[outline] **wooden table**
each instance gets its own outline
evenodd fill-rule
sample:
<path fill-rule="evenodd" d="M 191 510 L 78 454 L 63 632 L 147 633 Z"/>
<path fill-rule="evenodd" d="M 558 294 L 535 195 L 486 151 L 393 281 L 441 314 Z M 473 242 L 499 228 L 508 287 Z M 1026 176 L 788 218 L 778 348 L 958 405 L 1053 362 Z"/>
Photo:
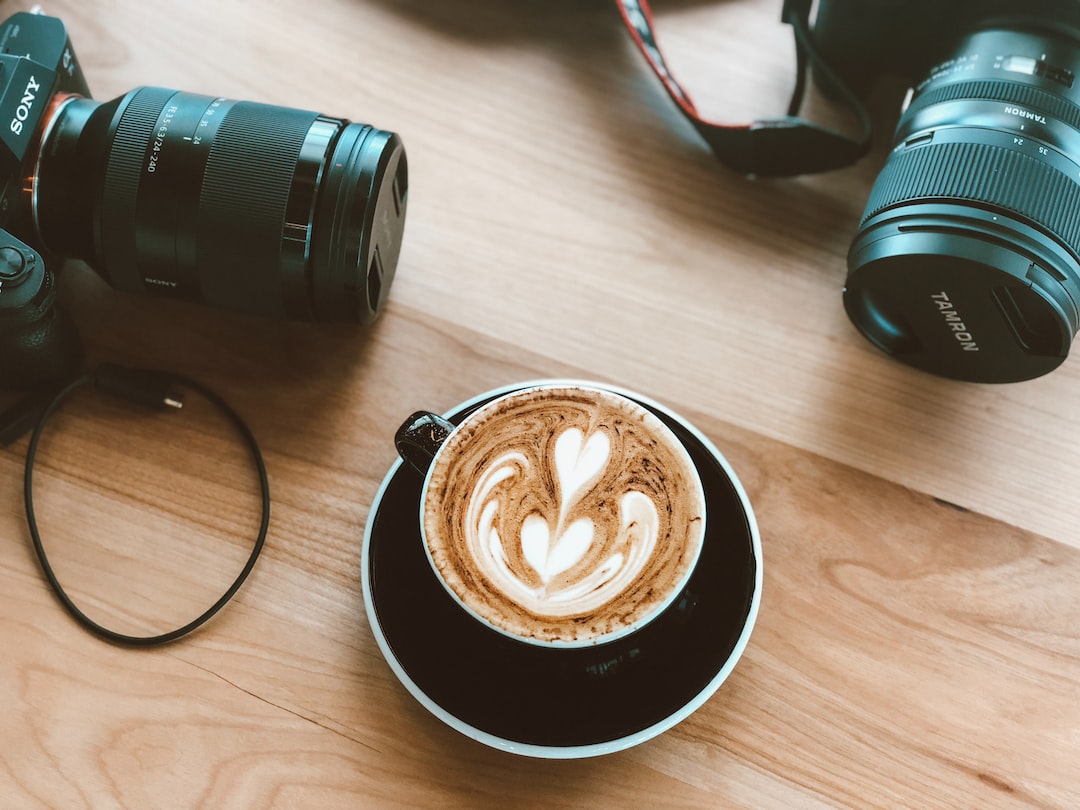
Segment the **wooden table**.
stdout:
<path fill-rule="evenodd" d="M 994 387 L 940 380 L 887 359 L 854 331 L 841 308 L 844 256 L 889 138 L 857 167 L 820 176 L 757 183 L 720 168 L 670 103 L 630 42 L 611 3 L 387 0 L 243 1 L 52 0 L 47 11 L 64 18 L 96 98 L 109 100 L 142 83 L 319 110 L 400 132 L 409 151 L 411 190 L 406 240 L 387 310 L 370 328 L 285 323 L 113 291 L 81 263 L 70 262 L 61 278 L 61 301 L 77 320 L 91 365 L 103 360 L 175 370 L 217 389 L 252 425 L 268 464 L 274 509 L 264 554 L 238 596 L 214 621 L 180 643 L 145 651 L 109 645 L 76 626 L 46 587 L 30 548 L 21 495 L 25 439 L 0 452 L 0 805 L 7 807 L 268 807 L 445 806 L 1080 807 L 1080 359 L 1034 382 Z M 416 408 L 445 410 L 479 392 L 516 381 L 556 375 L 596 379 L 638 390 L 690 417 L 733 463 L 758 513 L 764 550 L 764 600 L 746 653 L 727 683 L 692 717 L 647 744 L 602 759 L 532 761 L 474 743 L 431 716 L 400 685 L 379 653 L 364 612 L 359 576 L 362 535 L 380 482 L 396 457 L 391 438 L 400 419 Z M 160 632 L 208 605 L 238 569 L 258 526 L 257 486 L 246 455 L 225 422 L 195 396 L 184 413 L 161 415 L 80 392 L 44 435 L 35 488 L 42 531 L 60 576 L 88 612 L 132 633 Z M 793 77 L 790 31 L 778 23 L 780 2 L 668 0 L 654 10 L 670 62 L 708 117 L 736 122 L 780 114 Z"/>

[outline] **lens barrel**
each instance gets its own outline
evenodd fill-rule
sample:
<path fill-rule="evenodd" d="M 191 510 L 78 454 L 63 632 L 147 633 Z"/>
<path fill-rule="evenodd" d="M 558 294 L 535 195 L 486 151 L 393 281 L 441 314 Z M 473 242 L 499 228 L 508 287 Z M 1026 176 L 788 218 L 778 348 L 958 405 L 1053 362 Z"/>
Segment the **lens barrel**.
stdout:
<path fill-rule="evenodd" d="M 401 140 L 393 133 L 303 110 L 219 98 L 145 86 L 105 104 L 74 96 L 60 102 L 45 131 L 33 185 L 33 211 L 39 238 L 49 251 L 85 260 L 116 289 L 183 298 L 234 311 L 299 320 L 364 323 L 373 318 L 386 298 L 399 256 L 408 188 L 407 163 Z"/>
<path fill-rule="evenodd" d="M 843 300 L 851 320 L 875 345 L 904 362 L 942 376 L 978 382 L 1013 382 L 1045 374 L 1065 360 L 1080 323 L 1080 91 L 1080 50 L 1071 39 L 1043 33 L 987 29 L 967 36 L 951 59 L 935 68 L 915 91 L 897 127 L 896 145 L 876 181 L 848 258 L 849 272 Z"/>

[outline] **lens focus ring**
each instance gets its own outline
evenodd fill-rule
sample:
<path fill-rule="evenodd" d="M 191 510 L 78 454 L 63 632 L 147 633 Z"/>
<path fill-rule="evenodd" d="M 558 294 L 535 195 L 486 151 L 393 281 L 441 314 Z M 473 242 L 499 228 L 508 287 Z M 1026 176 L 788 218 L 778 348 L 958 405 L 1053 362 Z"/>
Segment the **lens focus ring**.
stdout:
<path fill-rule="evenodd" d="M 903 148 L 892 153 L 874 187 L 862 222 L 891 207 L 907 202 L 931 200 L 967 202 L 1017 215 L 1060 239 L 1075 254 L 1080 256 L 1080 185 L 1052 165 L 1012 149 L 987 143 L 952 142 Z"/>

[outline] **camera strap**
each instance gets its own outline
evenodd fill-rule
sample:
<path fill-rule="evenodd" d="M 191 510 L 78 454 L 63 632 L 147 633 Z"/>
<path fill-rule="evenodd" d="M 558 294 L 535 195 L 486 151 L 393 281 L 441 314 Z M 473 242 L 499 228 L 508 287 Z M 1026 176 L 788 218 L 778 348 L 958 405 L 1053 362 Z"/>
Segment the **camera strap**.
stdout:
<path fill-rule="evenodd" d="M 809 18 L 812 0 L 785 0 L 781 20 L 794 28 L 797 64 L 796 85 L 785 117 L 759 120 L 747 125 L 728 125 L 705 120 L 701 117 L 689 95 L 675 78 L 666 64 L 657 40 L 649 0 L 614 0 L 633 40 L 673 100 L 723 164 L 739 173 L 761 177 L 783 177 L 827 171 L 852 164 L 869 150 L 871 131 L 870 117 L 857 97 L 820 58 L 809 29 Z M 826 91 L 836 96 L 853 112 L 861 131 L 856 138 L 797 117 L 803 99 L 808 62 L 813 66 L 815 78 Z"/>

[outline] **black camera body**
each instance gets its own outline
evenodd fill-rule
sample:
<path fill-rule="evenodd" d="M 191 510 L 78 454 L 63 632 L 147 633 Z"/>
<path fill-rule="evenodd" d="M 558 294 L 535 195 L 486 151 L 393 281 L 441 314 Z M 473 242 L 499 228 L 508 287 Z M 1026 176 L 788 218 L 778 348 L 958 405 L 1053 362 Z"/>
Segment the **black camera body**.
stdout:
<path fill-rule="evenodd" d="M 875 183 L 849 253 L 844 306 L 854 325 L 877 347 L 907 364 L 948 378 L 980 382 L 1013 382 L 1045 374 L 1065 360 L 1080 324 L 1080 0 L 981 0 L 945 2 L 930 0 L 822 0 L 812 33 L 813 46 L 828 69 L 814 74 L 827 94 L 846 84 L 855 96 L 866 96 L 880 78 L 892 74 L 906 80 L 911 88 L 897 124 L 893 147 Z"/>
<path fill-rule="evenodd" d="M 879 78 L 889 75 L 899 76 L 912 84 L 920 80 L 933 65 L 945 61 L 961 38 L 977 30 L 986 28 L 1039 30 L 1046 29 L 1080 40 L 1080 0 L 820 0 L 813 25 L 813 38 L 819 53 L 832 70 L 851 88 L 864 96 Z"/>
<path fill-rule="evenodd" d="M 375 317 L 385 300 L 396 269 L 404 226 L 408 186 L 407 160 L 400 138 L 391 132 L 310 111 L 195 94 L 158 87 L 140 87 L 106 103 L 92 100 L 63 21 L 40 14 L 16 13 L 0 26 L 0 388 L 22 389 L 60 380 L 79 364 L 78 337 L 52 303 L 56 281 L 47 266 L 67 258 L 84 260 L 115 289 L 197 302 L 232 311 L 297 320 L 363 324 Z"/>
<path fill-rule="evenodd" d="M 53 381 L 71 372 L 81 360 L 81 344 L 70 318 L 55 306 L 55 279 L 39 252 L 13 234 L 33 235 L 32 207 L 22 200 L 32 159 L 40 143 L 42 120 L 58 93 L 89 95 L 86 83 L 62 21 L 41 15 L 17 14 L 0 29 L 0 388 L 26 388 Z"/>
<path fill-rule="evenodd" d="M 26 171 L 33 168 L 27 162 L 35 156 L 40 145 L 42 123 L 59 93 L 88 97 L 90 93 L 64 24 L 60 19 L 37 14 L 21 13 L 13 16 L 0 27 L 0 189 L 0 228 L 21 233 L 30 233 L 33 226 L 30 207 L 21 203 Z"/>

